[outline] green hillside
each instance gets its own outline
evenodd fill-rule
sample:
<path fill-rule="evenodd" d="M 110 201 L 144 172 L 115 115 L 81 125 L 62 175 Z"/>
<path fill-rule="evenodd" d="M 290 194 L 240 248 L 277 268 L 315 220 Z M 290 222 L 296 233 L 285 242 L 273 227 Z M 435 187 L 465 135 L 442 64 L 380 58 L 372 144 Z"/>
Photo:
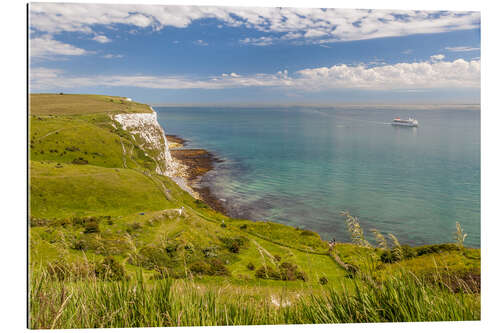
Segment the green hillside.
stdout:
<path fill-rule="evenodd" d="M 131 134 L 123 130 L 110 116 L 115 113 L 152 112 L 147 105 L 128 101 L 120 96 L 33 94 L 30 98 L 29 141 L 30 171 L 30 238 L 30 326 L 35 328 L 106 327 L 173 325 L 250 324 L 412 320 L 472 320 L 480 318 L 480 298 L 478 280 L 480 273 L 480 251 L 453 245 L 409 248 L 394 243 L 385 249 L 370 245 L 338 244 L 332 249 L 314 232 L 274 223 L 232 219 L 213 210 L 204 203 L 193 198 L 168 178 L 155 173 L 155 162 L 141 148 Z M 413 314 L 393 312 L 399 301 L 402 307 L 421 309 Z M 420 313 L 430 307 L 430 296 L 438 313 Z M 386 300 L 386 310 L 378 311 L 381 300 Z M 395 300 L 391 287 L 401 296 Z M 365 315 L 356 314 L 362 307 Z M 362 290 L 366 298 L 358 298 Z M 200 306 L 207 310 L 200 315 Z"/>

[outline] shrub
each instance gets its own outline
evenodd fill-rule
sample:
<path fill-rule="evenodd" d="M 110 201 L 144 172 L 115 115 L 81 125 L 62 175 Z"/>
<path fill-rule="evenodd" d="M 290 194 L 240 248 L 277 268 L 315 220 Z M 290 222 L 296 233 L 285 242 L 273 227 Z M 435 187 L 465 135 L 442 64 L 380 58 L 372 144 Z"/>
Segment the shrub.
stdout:
<path fill-rule="evenodd" d="M 380 260 L 384 263 L 391 263 L 395 262 L 395 261 L 392 255 L 391 251 L 387 250 L 386 250 L 384 251 L 383 251 L 380 257 Z"/>
<path fill-rule="evenodd" d="M 65 151 L 76 152 L 74 151 L 79 151 L 80 149 L 78 147 L 74 146 L 69 146 L 71 147 L 65 147 Z"/>
<path fill-rule="evenodd" d="M 75 243 L 74 243 L 72 248 L 76 250 L 83 250 L 87 249 L 85 247 L 85 242 L 83 240 L 79 239 L 80 240 L 75 241 Z"/>
<path fill-rule="evenodd" d="M 206 275 L 210 272 L 210 266 L 207 262 L 203 261 L 197 261 L 193 263 L 192 263 L 189 268 L 190 270 L 193 274 Z"/>
<path fill-rule="evenodd" d="M 242 230 L 246 230 L 247 228 L 247 224 L 244 224 L 240 226 L 241 231 Z"/>
<path fill-rule="evenodd" d="M 417 253 L 415 249 L 407 245 L 402 245 L 404 246 L 401 246 L 403 258 L 406 259 L 415 258 Z"/>
<path fill-rule="evenodd" d="M 96 275 L 100 278 L 106 280 L 121 280 L 126 279 L 126 275 L 125 270 L 122 264 L 112 257 L 108 256 L 100 263 L 96 266 L 95 271 Z"/>
<path fill-rule="evenodd" d="M 165 250 L 168 254 L 172 255 L 177 251 L 178 245 L 177 243 L 171 242 L 167 242 L 166 247 L 165 245 Z M 190 249 L 191 248 L 187 245 L 185 246 L 189 247 L 186 249 Z"/>
<path fill-rule="evenodd" d="M 347 272 L 346 277 L 350 278 L 354 278 L 358 271 L 358 267 L 354 265 L 348 263 L 346 268 Z"/>
<path fill-rule="evenodd" d="M 218 255 L 217 247 L 211 246 L 213 247 L 210 247 L 202 249 L 202 251 L 205 257 L 208 258 L 213 257 L 217 257 Z"/>
<path fill-rule="evenodd" d="M 99 224 L 98 222 L 94 220 L 90 220 L 85 223 L 85 227 L 84 232 L 85 234 L 94 233 L 99 233 L 100 231 Z"/>
<path fill-rule="evenodd" d="M 221 276 L 226 276 L 230 275 L 230 273 L 226 266 L 225 266 L 221 260 L 213 258 L 206 261 L 197 261 L 191 264 L 189 268 L 192 273 L 200 275 Z"/>
<path fill-rule="evenodd" d="M 249 262 L 246 267 L 250 270 L 252 271 L 255 270 L 255 267 L 253 263 L 251 262 Z"/>
<path fill-rule="evenodd" d="M 313 236 L 316 234 L 312 231 L 308 230 L 304 230 L 301 232 L 301 236 Z"/>
<path fill-rule="evenodd" d="M 222 261 L 216 258 L 213 258 L 209 260 L 209 263 L 211 267 L 211 275 L 215 275 L 220 276 L 225 275 L 229 276 L 230 274 L 229 270 L 227 268 L 223 263 Z"/>
<path fill-rule="evenodd" d="M 325 276 L 321 277 L 319 280 L 319 282 L 321 285 L 325 285 L 329 282 L 328 281 L 327 277 L 323 277 Z"/>
<path fill-rule="evenodd" d="M 230 252 L 235 253 L 239 253 L 241 248 L 247 245 L 249 240 L 245 237 L 241 236 L 238 237 L 230 238 L 229 237 L 223 238 L 219 238 L 224 245 Z"/>
<path fill-rule="evenodd" d="M 126 229 L 126 232 L 130 234 L 131 234 L 136 231 L 142 228 L 141 224 L 137 222 L 136 222 L 129 224 Z"/>
<path fill-rule="evenodd" d="M 453 244 L 448 244 L 446 243 L 444 244 L 426 245 L 417 247 L 415 248 L 417 257 L 418 256 L 425 255 L 425 254 L 438 253 L 452 251 L 457 251 L 460 249 L 457 245 Z"/>
<path fill-rule="evenodd" d="M 173 255 L 169 254 L 163 249 L 158 247 L 150 246 L 146 246 L 139 251 L 140 259 L 140 264 L 147 268 L 153 269 L 159 267 L 172 267 L 176 263 L 172 260 Z"/>
<path fill-rule="evenodd" d="M 255 272 L 255 277 L 263 279 L 267 279 L 289 281 L 293 281 L 298 280 L 307 281 L 307 277 L 305 273 L 297 270 L 297 265 L 286 262 L 282 262 L 277 270 L 269 266 L 267 267 L 262 266 Z"/>
<path fill-rule="evenodd" d="M 267 279 L 278 280 L 282 280 L 280 272 L 277 271 L 270 267 L 266 267 L 262 266 L 260 268 L 256 270 L 255 275 L 256 278 Z"/>
<path fill-rule="evenodd" d="M 83 157 L 79 157 L 75 159 L 71 162 L 74 164 L 83 165 L 88 164 L 88 161 L 82 158 Z"/>

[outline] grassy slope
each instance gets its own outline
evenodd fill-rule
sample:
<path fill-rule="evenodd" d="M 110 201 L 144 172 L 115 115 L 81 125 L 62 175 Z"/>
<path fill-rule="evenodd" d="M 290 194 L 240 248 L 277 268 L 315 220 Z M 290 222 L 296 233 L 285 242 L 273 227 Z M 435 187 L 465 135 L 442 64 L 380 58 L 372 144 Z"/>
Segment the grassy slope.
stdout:
<path fill-rule="evenodd" d="M 53 94 L 30 94 L 30 114 L 39 116 L 46 115 L 75 115 L 105 113 L 150 113 L 151 111 L 148 105 L 139 103 L 126 101 L 124 97 L 96 95 L 64 94 L 65 95 Z"/>
<path fill-rule="evenodd" d="M 156 286 L 157 271 L 166 271 L 169 275 L 194 277 L 197 285 L 244 287 L 247 294 L 268 295 L 282 289 L 312 292 L 321 291 L 319 279 L 326 276 L 329 286 L 337 290 L 352 289 L 354 281 L 347 277 L 346 271 L 328 255 L 328 246 L 317 234 L 270 222 L 265 223 L 231 219 L 212 210 L 203 203 L 195 200 L 168 178 L 154 174 L 155 163 L 143 153 L 129 133 L 114 127 L 109 114 L 116 112 L 151 112 L 146 105 L 127 102 L 123 98 L 88 95 L 38 95 L 31 95 L 30 138 L 30 201 L 32 224 L 30 231 L 30 264 L 35 275 L 55 266 L 66 274 L 72 274 L 78 277 L 99 265 L 106 257 L 111 256 L 124 265 L 126 274 L 133 278 L 138 270 L 142 270 L 149 285 Z M 397 264 L 382 264 L 378 259 L 380 251 L 361 248 L 348 244 L 338 244 L 335 250 L 345 262 L 360 266 L 365 257 L 375 258 L 378 276 L 390 277 L 401 266 L 413 270 L 425 266 L 428 272 L 436 269 L 435 262 L 444 267 L 457 262 L 459 267 L 479 267 L 479 255 L 475 252 L 467 258 L 459 253 L 441 253 L 404 261 Z M 251 262 L 257 270 L 261 266 L 277 268 L 282 262 L 291 262 L 307 275 L 308 281 L 280 281 L 255 278 L 255 272 L 246 267 Z M 212 255 L 216 256 L 229 271 L 229 276 L 195 275 L 193 265 L 209 262 Z M 74 217 L 93 217 L 99 225 L 99 232 L 86 232 L 89 222 Z M 235 254 L 223 240 L 243 239 L 244 243 Z M 186 207 L 184 216 L 179 216 L 174 208 Z M 88 161 L 85 165 L 71 163 L 77 159 Z"/>
<path fill-rule="evenodd" d="M 260 224 L 249 221 L 234 221 L 215 212 L 202 203 L 197 202 L 166 177 L 146 175 L 142 172 L 152 171 L 151 163 L 143 156 L 131 137 L 113 128 L 108 112 L 137 110 L 136 105 L 117 98 L 86 95 L 33 95 L 31 100 L 32 114 L 30 121 L 30 164 L 31 216 L 36 219 L 62 219 L 74 216 L 111 216 L 112 226 L 101 220 L 99 237 L 92 237 L 83 233 L 84 225 L 73 225 L 61 227 L 56 223 L 32 227 L 32 253 L 33 263 L 42 258 L 47 262 L 54 261 L 66 253 L 68 260 L 78 260 L 81 253 L 74 249 L 76 242 L 83 240 L 88 246 L 87 252 L 102 257 L 109 254 L 115 255 L 132 270 L 129 247 L 111 251 L 102 250 L 108 246 L 112 247 L 113 240 L 124 243 L 130 234 L 136 252 L 148 247 L 162 248 L 166 239 L 174 240 L 179 246 L 191 245 L 196 249 L 185 265 L 177 258 L 166 264 L 175 270 L 182 271 L 193 261 L 205 259 L 201 254 L 202 249 L 216 247 L 220 257 L 225 259 L 234 283 L 249 282 L 280 285 L 287 282 L 273 281 L 256 281 L 254 273 L 245 266 L 251 261 L 257 268 L 263 265 L 277 267 L 281 262 L 274 260 L 275 255 L 293 263 L 310 278 L 312 284 L 317 284 L 319 276 L 326 276 L 332 280 L 344 280 L 344 271 L 325 254 L 327 247 L 317 234 L 305 235 L 293 228 L 273 223 Z M 227 250 L 219 238 L 235 238 L 244 236 L 248 241 L 237 254 Z M 162 211 L 185 206 L 188 217 L 179 218 L 164 216 Z M 78 158 L 88 161 L 86 165 L 71 164 Z M 323 255 L 313 255 L 299 250 L 318 252 Z M 223 219 L 227 222 L 226 229 L 220 226 Z M 245 231 L 240 228 L 243 223 L 248 227 Z M 162 186 L 170 191 L 166 196 Z M 126 148 L 123 154 L 122 142 Z M 185 256 L 184 250 L 178 256 Z"/>

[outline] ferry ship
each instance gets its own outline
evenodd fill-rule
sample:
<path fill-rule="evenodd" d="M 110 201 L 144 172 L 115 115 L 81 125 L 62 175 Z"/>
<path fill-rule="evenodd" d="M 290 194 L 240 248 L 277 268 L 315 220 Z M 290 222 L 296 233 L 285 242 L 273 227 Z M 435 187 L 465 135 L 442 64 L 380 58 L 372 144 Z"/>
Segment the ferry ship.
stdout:
<path fill-rule="evenodd" d="M 398 117 L 392 120 L 391 125 L 396 126 L 414 127 L 418 127 L 418 122 L 416 119 L 409 117 L 406 121 L 405 119 L 401 119 Z"/>

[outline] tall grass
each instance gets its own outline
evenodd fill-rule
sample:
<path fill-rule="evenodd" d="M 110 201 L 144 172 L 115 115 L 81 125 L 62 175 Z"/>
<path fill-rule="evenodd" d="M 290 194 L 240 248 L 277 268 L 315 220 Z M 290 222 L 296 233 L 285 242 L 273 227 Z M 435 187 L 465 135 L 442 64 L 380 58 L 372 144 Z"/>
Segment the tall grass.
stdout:
<path fill-rule="evenodd" d="M 256 292 L 247 287 L 236 289 L 229 286 L 215 287 L 199 284 L 191 280 L 175 280 L 165 279 L 145 282 L 141 274 L 131 280 L 115 281 L 104 281 L 93 278 L 88 278 L 74 282 L 53 280 L 47 272 L 39 270 L 32 273 L 30 296 L 30 328 L 78 328 L 123 327 L 184 326 L 284 324 L 380 322 L 480 320 L 480 295 L 466 292 L 454 293 L 446 288 L 422 283 L 412 274 L 397 274 L 375 287 L 354 279 L 355 288 L 323 288 L 316 291 L 304 290 L 300 294 L 283 292 L 277 295 L 272 290 L 263 288 Z"/>

